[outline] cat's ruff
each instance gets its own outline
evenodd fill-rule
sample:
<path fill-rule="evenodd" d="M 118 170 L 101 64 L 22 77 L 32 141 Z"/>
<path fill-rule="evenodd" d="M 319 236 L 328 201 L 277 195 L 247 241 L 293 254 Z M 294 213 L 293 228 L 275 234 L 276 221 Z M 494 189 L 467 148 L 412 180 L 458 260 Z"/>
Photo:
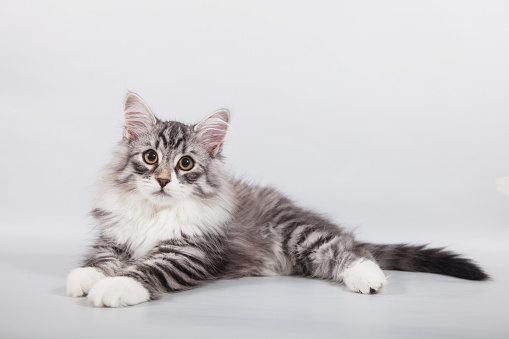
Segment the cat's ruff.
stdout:
<path fill-rule="evenodd" d="M 93 306 L 119 307 L 138 304 L 172 292 L 193 288 L 214 280 L 279 274 L 313 277 L 345 284 L 351 291 L 366 294 L 378 293 L 388 284 L 382 269 L 427 272 L 449 275 L 470 280 L 484 280 L 489 277 L 482 269 L 469 260 L 445 250 L 406 245 L 379 245 L 360 242 L 342 228 L 317 214 L 299 207 L 274 188 L 255 186 L 234 178 L 224 169 L 222 147 L 229 123 L 229 112 L 223 109 L 214 112 L 195 125 L 187 125 L 174 121 L 162 121 L 156 118 L 142 99 L 134 93 L 128 93 L 125 103 L 125 127 L 123 136 L 114 151 L 112 159 L 101 173 L 91 214 L 97 224 L 98 236 L 82 264 L 67 276 L 67 294 L 72 297 L 86 297 Z"/>

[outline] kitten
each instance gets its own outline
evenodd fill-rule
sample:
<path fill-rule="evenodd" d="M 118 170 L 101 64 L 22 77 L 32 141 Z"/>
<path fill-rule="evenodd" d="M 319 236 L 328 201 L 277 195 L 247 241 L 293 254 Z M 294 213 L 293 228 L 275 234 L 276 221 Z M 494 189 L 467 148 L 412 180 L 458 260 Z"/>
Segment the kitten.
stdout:
<path fill-rule="evenodd" d="M 275 189 L 250 185 L 229 175 L 223 167 L 222 147 L 229 121 L 229 111 L 217 110 L 195 126 L 172 121 L 165 122 L 156 118 L 142 99 L 134 93 L 128 93 L 125 103 L 125 129 L 123 137 L 114 151 L 113 159 L 105 168 L 99 181 L 97 198 L 91 214 L 99 226 L 99 236 L 80 268 L 74 269 L 67 277 L 67 295 L 75 297 L 88 296 L 88 300 L 95 306 L 117 307 L 136 304 L 160 297 L 166 293 L 193 288 L 211 281 L 249 276 L 284 275 L 308 276 L 344 283 L 351 291 L 366 294 L 378 293 L 388 281 L 381 269 L 438 273 L 471 280 L 484 280 L 489 278 L 484 271 L 469 260 L 447 251 L 407 245 L 376 245 L 356 241 L 352 235 L 320 216 L 297 206 Z"/>

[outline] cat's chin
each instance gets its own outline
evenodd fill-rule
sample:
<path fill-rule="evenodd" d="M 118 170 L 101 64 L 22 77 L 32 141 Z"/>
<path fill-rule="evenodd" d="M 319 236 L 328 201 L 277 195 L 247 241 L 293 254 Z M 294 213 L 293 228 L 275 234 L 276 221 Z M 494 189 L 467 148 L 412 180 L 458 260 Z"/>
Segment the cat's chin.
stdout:
<path fill-rule="evenodd" d="M 166 192 L 160 191 L 152 193 L 151 193 L 147 195 L 148 200 L 153 204 L 159 206 L 167 206 L 171 205 L 175 203 L 175 198 L 171 195 Z"/>

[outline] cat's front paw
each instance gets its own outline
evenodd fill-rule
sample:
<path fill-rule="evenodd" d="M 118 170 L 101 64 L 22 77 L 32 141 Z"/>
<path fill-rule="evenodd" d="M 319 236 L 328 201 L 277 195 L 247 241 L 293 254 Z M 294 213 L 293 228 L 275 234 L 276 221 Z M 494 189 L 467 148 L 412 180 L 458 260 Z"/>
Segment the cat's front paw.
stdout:
<path fill-rule="evenodd" d="M 68 274 L 67 279 L 67 295 L 73 297 L 81 297 L 87 294 L 94 285 L 106 276 L 101 272 L 95 268 L 91 267 L 81 267 L 75 269 Z"/>
<path fill-rule="evenodd" d="M 342 275 L 344 283 L 351 291 L 364 294 L 373 294 L 379 292 L 387 283 L 387 279 L 378 265 L 371 260 L 363 259 L 359 259 L 351 264 L 347 269 L 345 269 Z"/>
<path fill-rule="evenodd" d="M 148 290 L 140 283 L 134 279 L 129 277 L 108 277 L 98 282 L 90 291 L 87 298 L 91 304 L 97 307 L 123 307 L 138 304 L 149 300 L 150 296 Z"/>

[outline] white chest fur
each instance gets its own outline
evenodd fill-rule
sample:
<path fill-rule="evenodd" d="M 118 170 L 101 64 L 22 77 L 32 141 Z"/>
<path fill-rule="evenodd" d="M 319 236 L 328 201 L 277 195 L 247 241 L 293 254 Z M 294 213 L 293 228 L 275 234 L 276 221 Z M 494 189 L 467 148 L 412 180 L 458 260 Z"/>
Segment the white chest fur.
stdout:
<path fill-rule="evenodd" d="M 172 206 L 155 208 L 152 204 L 139 203 L 129 208 L 117 205 L 113 212 L 115 216 L 107 226 L 103 228 L 104 235 L 121 245 L 127 245 L 132 252 L 134 257 L 142 257 L 155 247 L 159 242 L 172 239 L 180 239 L 184 235 L 191 237 L 198 236 L 208 233 L 220 233 L 224 225 L 230 217 L 229 208 L 225 208 L 224 204 L 212 204 L 190 199 L 190 200 L 181 201 Z"/>

